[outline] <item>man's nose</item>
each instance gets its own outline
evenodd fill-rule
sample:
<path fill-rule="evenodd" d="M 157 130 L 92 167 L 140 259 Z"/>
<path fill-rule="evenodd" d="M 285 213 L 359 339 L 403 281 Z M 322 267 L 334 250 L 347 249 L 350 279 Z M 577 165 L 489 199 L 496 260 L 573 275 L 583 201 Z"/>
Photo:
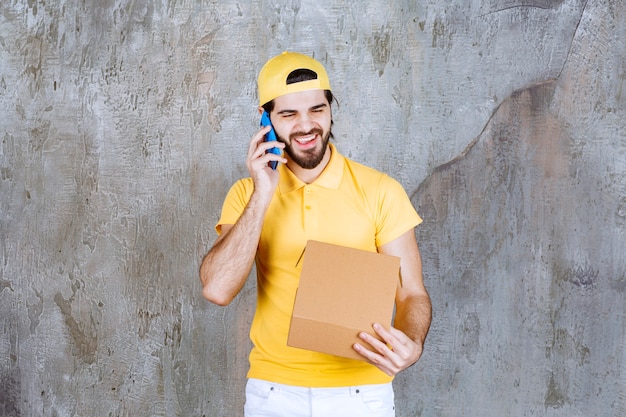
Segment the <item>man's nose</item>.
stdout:
<path fill-rule="evenodd" d="M 315 125 L 314 119 L 309 115 L 307 114 L 301 114 L 298 119 L 295 127 L 297 131 L 305 132 L 309 132 Z"/>

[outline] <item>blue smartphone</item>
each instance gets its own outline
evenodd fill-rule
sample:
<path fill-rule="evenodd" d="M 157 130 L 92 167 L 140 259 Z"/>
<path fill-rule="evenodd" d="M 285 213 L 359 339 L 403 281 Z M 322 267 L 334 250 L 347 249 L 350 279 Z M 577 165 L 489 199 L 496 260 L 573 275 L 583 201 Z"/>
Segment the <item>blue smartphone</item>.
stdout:
<path fill-rule="evenodd" d="M 272 126 L 271 123 L 268 112 L 263 111 L 261 119 L 260 126 Z M 277 141 L 276 133 L 272 127 L 269 132 L 265 136 L 265 141 Z M 266 151 L 277 155 L 281 155 L 280 149 L 274 147 Z M 270 167 L 275 170 L 279 161 L 270 161 L 269 164 Z"/>

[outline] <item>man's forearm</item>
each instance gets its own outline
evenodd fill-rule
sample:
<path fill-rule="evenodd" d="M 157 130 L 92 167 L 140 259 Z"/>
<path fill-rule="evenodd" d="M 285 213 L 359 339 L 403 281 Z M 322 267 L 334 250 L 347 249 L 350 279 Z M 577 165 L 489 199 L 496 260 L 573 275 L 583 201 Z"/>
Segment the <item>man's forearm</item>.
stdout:
<path fill-rule="evenodd" d="M 418 344 L 423 345 L 429 330 L 432 316 L 432 310 L 430 298 L 427 294 L 418 294 L 407 297 L 396 305 L 396 314 L 394 323 L 394 327 L 402 331 Z"/>

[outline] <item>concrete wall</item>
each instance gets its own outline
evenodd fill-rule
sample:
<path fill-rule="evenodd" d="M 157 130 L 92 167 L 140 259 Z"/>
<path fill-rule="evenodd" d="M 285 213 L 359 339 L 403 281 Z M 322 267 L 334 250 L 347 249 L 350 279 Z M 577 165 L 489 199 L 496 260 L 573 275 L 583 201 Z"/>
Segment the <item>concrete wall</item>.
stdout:
<path fill-rule="evenodd" d="M 344 154 L 391 174 L 403 183 L 425 221 L 418 233 L 435 314 L 423 360 L 396 379 L 398 416 L 626 416 L 626 302 L 626 114 L 626 4 L 621 0 L 488 0 L 320 2 L 286 1 L 62 1 L 8 0 L 0 5 L 0 410 L 1 416 L 240 416 L 249 345 L 247 331 L 254 307 L 255 287 L 252 279 L 231 306 L 221 309 L 202 300 L 197 272 L 201 258 L 216 236 L 213 228 L 225 193 L 233 181 L 246 174 L 244 159 L 248 140 L 257 128 L 255 77 L 265 59 L 287 48 L 314 55 L 327 65 L 340 104 L 334 113 L 336 144 Z"/>

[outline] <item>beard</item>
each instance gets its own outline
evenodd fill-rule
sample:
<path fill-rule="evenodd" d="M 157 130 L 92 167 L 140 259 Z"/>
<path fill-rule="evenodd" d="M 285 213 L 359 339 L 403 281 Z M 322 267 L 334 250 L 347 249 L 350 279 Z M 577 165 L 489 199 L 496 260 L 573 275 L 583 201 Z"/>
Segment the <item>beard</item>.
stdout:
<path fill-rule="evenodd" d="M 296 132 L 290 135 L 290 140 L 288 142 L 279 137 L 279 140 L 286 144 L 284 150 L 293 161 L 303 169 L 315 169 L 321 162 L 325 154 L 329 141 L 332 135 L 331 129 L 325 135 L 322 129 L 315 128 L 307 132 Z M 318 135 L 322 138 L 321 147 L 317 146 L 315 148 L 297 153 L 293 145 L 294 139 L 300 136 L 309 135 L 314 134 Z"/>

